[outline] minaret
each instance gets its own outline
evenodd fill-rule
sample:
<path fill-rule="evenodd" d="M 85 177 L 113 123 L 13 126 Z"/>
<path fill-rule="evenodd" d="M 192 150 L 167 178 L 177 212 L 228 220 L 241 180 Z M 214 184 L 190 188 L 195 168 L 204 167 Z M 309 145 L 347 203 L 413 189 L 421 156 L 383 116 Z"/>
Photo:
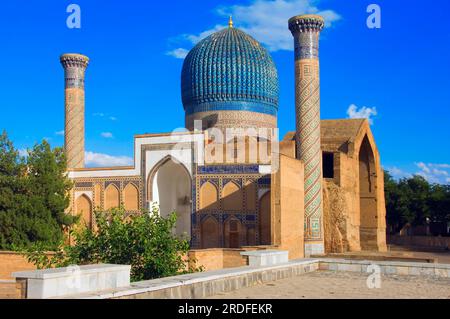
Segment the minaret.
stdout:
<path fill-rule="evenodd" d="M 319 35 L 325 25 L 322 17 L 317 15 L 301 15 L 293 17 L 289 20 L 289 28 L 294 38 L 295 52 L 295 95 L 296 117 L 296 150 L 297 158 L 303 161 L 305 166 L 305 194 L 305 256 L 324 253 L 324 244 L 322 212 L 323 208 L 322 201 L 322 159 L 320 125 L 320 88 L 319 65 Z"/>
<path fill-rule="evenodd" d="M 67 169 L 84 168 L 85 145 L 84 141 L 85 137 L 85 92 L 84 88 L 85 76 L 85 71 L 88 65 L 89 61 L 88 57 L 78 54 L 63 54 L 60 58 L 60 60 L 65 72 L 65 150 L 67 161 Z"/>

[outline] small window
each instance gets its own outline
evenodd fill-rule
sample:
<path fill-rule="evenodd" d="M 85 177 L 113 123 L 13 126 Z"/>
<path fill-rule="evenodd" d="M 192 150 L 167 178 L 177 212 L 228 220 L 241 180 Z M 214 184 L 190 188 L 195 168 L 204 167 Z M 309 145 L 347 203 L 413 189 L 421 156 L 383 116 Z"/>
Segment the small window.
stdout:
<path fill-rule="evenodd" d="M 334 178 L 334 154 L 332 153 L 323 152 L 323 177 L 326 178 Z"/>

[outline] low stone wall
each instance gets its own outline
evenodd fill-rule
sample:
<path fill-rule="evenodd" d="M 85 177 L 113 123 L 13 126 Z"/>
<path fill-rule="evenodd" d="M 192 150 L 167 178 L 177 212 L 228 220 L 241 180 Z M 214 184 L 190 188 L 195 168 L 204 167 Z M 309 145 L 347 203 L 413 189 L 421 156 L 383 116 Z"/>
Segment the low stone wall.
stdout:
<path fill-rule="evenodd" d="M 17 272 L 11 275 L 16 278 L 18 283 L 22 282 L 26 282 L 26 299 L 36 299 L 59 298 L 69 295 L 85 293 L 95 293 L 111 289 L 115 289 L 130 286 L 130 275 L 131 265 L 98 264 L 91 265 L 74 266 L 41 270 Z"/>
<path fill-rule="evenodd" d="M 81 299 L 199 299 L 215 296 L 219 294 L 278 280 L 295 277 L 303 274 L 320 270 L 342 272 L 357 272 L 369 275 L 379 270 L 379 274 L 409 276 L 421 276 L 437 278 L 450 278 L 450 265 L 446 264 L 414 263 L 378 261 L 369 261 L 334 259 L 301 259 L 279 265 L 259 267 L 251 267 L 251 266 L 183 275 L 133 283 L 128 287 L 92 294 L 86 294 L 69 296 L 66 298 Z"/>
<path fill-rule="evenodd" d="M 450 278 L 450 264 L 424 263 L 389 261 L 370 261 L 334 259 L 319 259 L 319 270 L 334 271 L 344 271 L 368 273 L 369 274 L 374 272 L 377 266 L 381 274 L 392 275 L 419 276 L 427 276 L 439 278 Z"/>
<path fill-rule="evenodd" d="M 132 283 L 130 287 L 96 294 L 86 294 L 66 297 L 69 298 L 92 299 L 200 299 L 217 295 L 221 293 L 228 292 L 243 288 L 292 277 L 318 270 L 318 264 L 317 260 L 297 260 L 282 265 L 263 267 L 244 267 L 218 270 L 214 271 L 184 275 L 140 282 Z"/>
<path fill-rule="evenodd" d="M 424 236 L 408 236 L 390 235 L 388 238 L 388 243 L 397 245 L 406 246 L 411 246 L 431 248 L 438 249 L 443 249 L 450 250 L 450 237 L 446 237 Z"/>
<path fill-rule="evenodd" d="M 21 254 L 16 252 L 4 251 L 0 251 L 0 280 L 5 280 L 12 279 L 11 275 L 13 272 L 22 271 L 34 270 L 37 268 L 33 264 L 29 263 L 25 257 Z"/>

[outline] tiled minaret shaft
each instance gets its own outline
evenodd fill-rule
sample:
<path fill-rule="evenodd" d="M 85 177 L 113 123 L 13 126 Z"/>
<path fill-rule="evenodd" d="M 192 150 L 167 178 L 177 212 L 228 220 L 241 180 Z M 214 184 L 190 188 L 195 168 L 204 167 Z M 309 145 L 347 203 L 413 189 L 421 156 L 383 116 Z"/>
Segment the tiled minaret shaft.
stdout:
<path fill-rule="evenodd" d="M 80 168 L 84 168 L 85 144 L 85 92 L 84 88 L 85 76 L 85 72 L 89 62 L 88 57 L 78 54 L 65 54 L 61 56 L 60 60 L 65 72 L 65 150 L 67 161 L 67 165 L 68 169 Z"/>
<path fill-rule="evenodd" d="M 324 26 L 324 21 L 321 16 L 313 15 L 302 15 L 293 17 L 289 21 L 289 28 L 294 38 L 295 50 L 295 94 L 296 116 L 296 132 L 297 158 L 303 161 L 305 166 L 305 255 L 320 254 L 324 252 L 323 224 L 322 212 L 323 208 L 322 201 L 322 162 L 320 124 L 320 88 L 319 65 L 319 36 Z"/>

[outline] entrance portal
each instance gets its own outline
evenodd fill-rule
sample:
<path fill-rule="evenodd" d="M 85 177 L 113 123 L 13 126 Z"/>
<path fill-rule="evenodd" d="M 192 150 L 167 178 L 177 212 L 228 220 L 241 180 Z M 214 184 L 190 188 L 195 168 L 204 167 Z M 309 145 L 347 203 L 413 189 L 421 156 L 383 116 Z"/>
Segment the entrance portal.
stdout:
<path fill-rule="evenodd" d="M 151 183 L 152 196 L 151 201 L 159 204 L 161 216 L 166 217 L 170 214 L 175 211 L 177 215 L 176 234 L 187 236 L 190 240 L 191 232 L 191 180 L 190 175 L 184 165 L 176 162 L 171 157 L 164 160 L 157 166 L 157 171 L 150 175 L 153 176 Z"/>
<path fill-rule="evenodd" d="M 360 196 L 360 244 L 362 250 L 377 250 L 377 227 L 378 223 L 377 216 L 376 180 L 375 160 L 373 151 L 366 135 L 360 147 L 359 158 L 359 174 Z"/>

